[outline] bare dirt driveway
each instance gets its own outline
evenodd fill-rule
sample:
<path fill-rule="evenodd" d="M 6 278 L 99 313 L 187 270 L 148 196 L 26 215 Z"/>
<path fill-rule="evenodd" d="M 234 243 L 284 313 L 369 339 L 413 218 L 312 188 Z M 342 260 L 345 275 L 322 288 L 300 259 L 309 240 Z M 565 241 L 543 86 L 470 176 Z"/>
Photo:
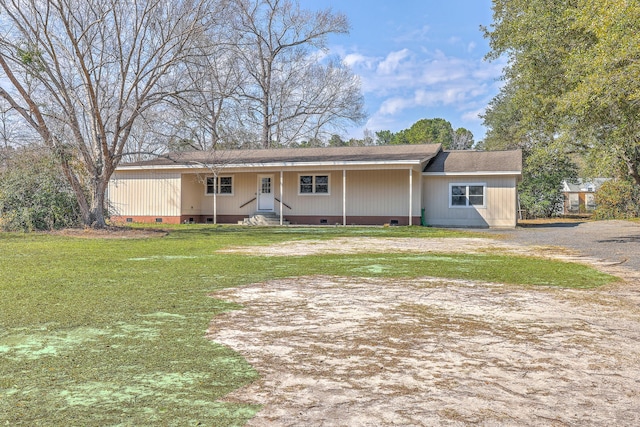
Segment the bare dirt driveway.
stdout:
<path fill-rule="evenodd" d="M 444 425 L 529 426 L 640 425 L 640 277 L 632 264 L 640 252 L 623 253 L 623 248 L 637 248 L 640 227 L 630 223 L 601 223 L 605 234 L 585 233 L 592 242 L 583 249 L 564 243 L 570 250 L 548 248 L 562 245 L 557 231 L 540 228 L 501 232 L 489 239 L 348 239 L 265 248 L 264 256 L 285 256 L 294 253 L 397 251 L 418 252 L 493 251 L 574 259 L 622 277 L 627 281 L 596 290 L 568 290 L 507 286 L 500 284 L 426 278 L 406 280 L 337 277 L 329 275 L 277 280 L 218 292 L 214 296 L 242 303 L 245 308 L 213 318 L 208 337 L 238 350 L 262 375 L 261 379 L 229 396 L 229 400 L 260 404 L 264 407 L 247 425 L 255 426 L 423 426 Z M 600 256 L 594 249 L 598 239 L 611 247 Z M 239 253 L 249 248 L 233 248 Z"/>

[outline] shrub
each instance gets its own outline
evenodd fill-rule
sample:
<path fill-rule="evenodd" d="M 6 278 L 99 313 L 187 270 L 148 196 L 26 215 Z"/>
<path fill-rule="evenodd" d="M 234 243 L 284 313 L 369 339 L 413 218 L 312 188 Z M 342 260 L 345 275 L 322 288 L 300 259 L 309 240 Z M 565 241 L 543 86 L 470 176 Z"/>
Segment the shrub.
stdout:
<path fill-rule="evenodd" d="M 596 209 L 594 213 L 594 218 L 599 219 L 626 219 L 640 217 L 640 188 L 627 180 L 616 179 L 605 182 L 595 193 L 595 197 Z"/>
<path fill-rule="evenodd" d="M 5 151 L 0 168 L 0 229 L 7 231 L 19 231 L 50 230 L 79 225 L 78 205 L 75 197 L 58 167 L 50 155 L 44 149 L 21 149 Z"/>
<path fill-rule="evenodd" d="M 518 186 L 521 208 L 525 210 L 530 218 L 549 217 L 561 211 L 563 202 L 562 183 L 563 179 L 574 179 L 577 175 L 577 168 L 570 156 L 553 146 L 543 146 L 532 149 L 527 155 L 523 167 L 523 180 Z"/>

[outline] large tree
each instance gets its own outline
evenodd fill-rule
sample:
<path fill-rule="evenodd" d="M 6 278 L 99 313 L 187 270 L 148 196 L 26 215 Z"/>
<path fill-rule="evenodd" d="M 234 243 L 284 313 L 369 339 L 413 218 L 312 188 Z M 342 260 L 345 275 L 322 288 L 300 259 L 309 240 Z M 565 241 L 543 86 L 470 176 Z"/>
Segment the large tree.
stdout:
<path fill-rule="evenodd" d="M 509 62 L 504 74 L 505 84 L 502 91 L 489 107 L 484 123 L 489 127 L 487 143 L 505 144 L 504 138 L 514 138 L 521 144 L 531 146 L 559 141 L 575 150 L 601 153 L 600 157 L 609 156 L 625 166 L 627 177 L 640 187 L 640 2 L 624 0 L 493 0 L 494 22 L 491 29 L 486 30 L 492 49 L 489 58 L 505 55 Z"/>
<path fill-rule="evenodd" d="M 99 227 L 105 226 L 104 208 L 106 187 L 111 176 L 121 159 L 133 130 L 146 112 L 181 91 L 181 77 L 185 61 L 200 54 L 197 44 L 215 12 L 209 0 L 3 0 L 0 4 L 0 26 L 3 30 L 0 46 L 0 69 L 4 72 L 0 94 L 40 136 L 44 143 L 56 157 L 77 199 L 84 224 Z"/>
<path fill-rule="evenodd" d="M 409 144 L 440 143 L 447 149 L 452 144 L 454 131 L 450 122 L 441 118 L 435 118 L 433 119 L 422 119 L 414 123 L 410 128 L 405 131 L 405 135 L 406 139 Z"/>
<path fill-rule="evenodd" d="M 318 53 L 326 49 L 327 37 L 332 34 L 344 34 L 348 32 L 348 22 L 345 15 L 334 13 L 329 9 L 313 12 L 301 9 L 297 1 L 289 0 L 232 0 L 232 29 L 239 58 L 246 73 L 241 95 L 247 107 L 246 121 L 260 129 L 259 144 L 266 149 L 275 144 L 281 146 L 290 144 L 304 138 L 309 139 L 318 138 L 323 131 L 328 135 L 343 123 L 348 122 L 360 123 L 364 118 L 363 101 L 358 78 L 343 64 L 334 60 L 322 60 Z"/>
<path fill-rule="evenodd" d="M 414 123 L 410 128 L 394 133 L 387 130 L 375 132 L 375 135 L 377 144 L 382 145 L 422 144 L 429 143 L 435 143 L 442 144 L 444 149 L 461 150 L 467 150 L 472 148 L 474 144 L 473 134 L 469 130 L 462 128 L 454 129 L 449 121 L 441 118 L 435 118 L 433 119 L 421 119 Z"/>

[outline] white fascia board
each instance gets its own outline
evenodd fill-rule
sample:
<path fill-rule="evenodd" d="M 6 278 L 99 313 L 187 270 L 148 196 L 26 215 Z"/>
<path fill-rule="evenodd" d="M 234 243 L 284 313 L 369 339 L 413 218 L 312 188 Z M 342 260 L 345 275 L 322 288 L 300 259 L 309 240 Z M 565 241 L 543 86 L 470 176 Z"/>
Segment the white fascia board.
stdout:
<path fill-rule="evenodd" d="M 289 162 L 267 163 L 248 163 L 236 164 L 232 163 L 228 164 L 215 165 L 199 164 L 195 165 L 191 164 L 159 165 L 136 165 L 132 166 L 122 165 L 117 167 L 115 171 L 134 170 L 165 170 L 188 169 L 195 169 L 222 168 L 226 169 L 231 168 L 276 168 L 299 167 L 355 166 L 397 165 L 403 165 L 412 166 L 422 164 L 421 160 L 397 160 L 393 161 L 380 161 L 352 162 L 348 161 L 326 162 Z"/>
<path fill-rule="evenodd" d="M 502 176 L 507 175 L 521 175 L 520 171 L 487 171 L 483 172 L 423 172 L 422 175 L 425 176 L 479 176 L 498 175 Z"/>

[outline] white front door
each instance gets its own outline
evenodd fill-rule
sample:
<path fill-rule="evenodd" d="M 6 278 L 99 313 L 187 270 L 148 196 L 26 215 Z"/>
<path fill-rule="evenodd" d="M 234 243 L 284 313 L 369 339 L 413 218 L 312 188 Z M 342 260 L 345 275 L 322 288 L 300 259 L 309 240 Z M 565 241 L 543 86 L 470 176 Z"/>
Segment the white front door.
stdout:
<path fill-rule="evenodd" d="M 258 211 L 274 211 L 274 202 L 273 179 L 273 175 L 258 175 L 258 190 L 257 201 Z"/>

